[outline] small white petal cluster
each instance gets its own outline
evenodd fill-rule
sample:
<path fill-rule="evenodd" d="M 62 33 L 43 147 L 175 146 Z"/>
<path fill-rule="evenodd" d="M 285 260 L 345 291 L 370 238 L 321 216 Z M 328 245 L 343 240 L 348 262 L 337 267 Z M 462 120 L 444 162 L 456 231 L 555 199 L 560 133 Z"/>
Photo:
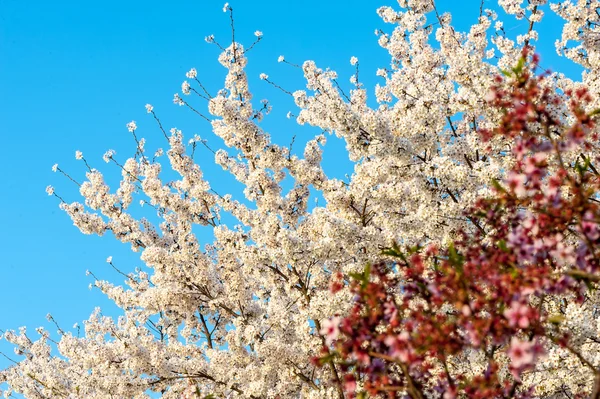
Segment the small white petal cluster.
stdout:
<path fill-rule="evenodd" d="M 191 87 L 189 83 L 186 81 L 185 80 L 182 84 L 181 88 L 184 95 L 189 95 L 191 91 Z"/>
<path fill-rule="evenodd" d="M 111 158 L 117 153 L 113 150 L 107 150 L 103 156 L 103 160 L 107 163 L 110 162 Z"/>
<path fill-rule="evenodd" d="M 128 122 L 126 126 L 129 132 L 133 132 L 137 129 L 137 125 L 135 121 Z"/>
<path fill-rule="evenodd" d="M 173 103 L 177 105 L 183 106 L 185 104 L 183 100 L 179 95 L 178 93 L 175 93 L 173 97 Z M 182 84 L 182 88 L 183 90 L 183 86 Z"/>
<path fill-rule="evenodd" d="M 0 381 L 26 397 L 149 398 L 151 390 L 165 398 L 196 397 L 293 398 L 341 398 L 334 383 L 336 367 L 316 368 L 310 361 L 327 342 L 323 332 L 336 327 L 329 316 L 345 314 L 351 302 L 346 288 L 333 297 L 329 291 L 330 276 L 338 271 L 347 276 L 379 258 L 382 249 L 396 242 L 408 245 L 450 242 L 459 229 L 474 229 L 462 210 L 490 192 L 490 181 L 503 177 L 514 161 L 502 139 L 483 144 L 476 130 L 493 127 L 502 115 L 487 102 L 494 76 L 516 64 L 520 56 L 519 43 L 505 35 L 495 13 L 487 10 L 465 33 L 452 26 L 448 13 L 436 17 L 431 0 L 402 0 L 400 12 L 388 6 L 377 10 L 382 19 L 393 26 L 389 33 L 377 30 L 379 44 L 390 53 L 390 64 L 376 71 L 382 82 L 374 88 L 375 106 L 367 99 L 367 90 L 359 85 L 346 97 L 334 82 L 338 74 L 307 60 L 302 67 L 307 87 L 292 94 L 298 110 L 287 115 L 301 125 L 309 125 L 343 140 L 354 169 L 346 180 L 328 177 L 321 164 L 326 137 L 322 134 L 307 142 L 302 153 L 275 143 L 259 124 L 245 70 L 247 61 L 242 44 L 234 43 L 224 49 L 218 60 L 227 69 L 224 88 L 207 102 L 213 131 L 226 145 L 215 152 L 215 161 L 243 185 L 244 200 L 216 194 L 190 154 L 182 132 L 172 128 L 163 163 L 139 155 L 123 162 L 120 186 L 112 192 L 100 171 L 89 170 L 79 190 L 84 201 L 60 204 L 83 234 L 110 234 L 136 251 L 147 269 L 127 274 L 126 287 L 99 280 L 92 283 L 124 311 L 116 321 L 97 310 L 84 322 L 81 337 L 65 332 L 55 347 L 44 330 L 36 341 L 25 329 L 3 335 L 24 358 L 16 365 L 0 372 Z M 585 68 L 581 83 L 556 74 L 546 83 L 559 93 L 585 84 L 596 99 L 600 97 L 597 1 L 564 1 L 549 7 L 566 20 L 556 50 Z M 535 379 L 542 397 L 575 396 L 592 376 L 570 352 L 549 344 L 549 357 L 523 379 Z M 599 364 L 600 323 L 598 313 L 599 298 L 594 297 L 581 306 L 554 298 L 543 304 L 564 314 L 569 331 L 581 338 L 579 345 L 590 362 Z M 542 18 L 546 0 L 498 0 L 506 13 L 532 21 L 531 27 Z M 470 359 L 452 359 L 452 368 L 476 371 L 485 353 L 474 349 Z M 213 230 L 213 243 L 201 246 L 196 234 L 199 227 Z M 538 35 L 530 28 L 518 41 L 533 44 Z M 160 173 L 168 167 L 178 174 L 167 181 Z M 561 116 L 564 104 L 548 106 L 550 112 Z M 235 219 L 238 227 L 224 223 L 224 214 Z M 138 129 L 134 120 L 126 125 L 130 133 Z M 311 193 L 319 194 L 319 203 L 312 206 Z M 175 93 L 174 104 L 185 105 L 183 99 Z M 182 92 L 188 94 L 192 86 L 184 81 Z M 146 204 L 144 209 L 129 209 L 132 204 Z M 108 151 L 103 158 L 110 161 L 115 151 Z M 185 75 L 195 81 L 195 68 Z M 141 211 L 152 211 L 148 218 L 140 217 Z"/>
<path fill-rule="evenodd" d="M 190 79 L 195 79 L 197 76 L 197 70 L 195 68 L 191 68 L 186 74 L 186 77 Z"/>

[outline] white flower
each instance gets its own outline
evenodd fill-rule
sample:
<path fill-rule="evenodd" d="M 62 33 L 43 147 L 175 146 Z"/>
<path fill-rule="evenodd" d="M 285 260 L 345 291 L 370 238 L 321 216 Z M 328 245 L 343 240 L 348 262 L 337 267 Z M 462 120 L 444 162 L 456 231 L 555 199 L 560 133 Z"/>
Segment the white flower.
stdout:
<path fill-rule="evenodd" d="M 112 256 L 109 256 L 106 260 L 107 263 L 112 263 Z"/>
<path fill-rule="evenodd" d="M 186 74 L 186 77 L 190 79 L 195 79 L 197 76 L 197 70 L 195 68 L 191 68 Z"/>
<path fill-rule="evenodd" d="M 282 55 L 281 54 L 278 58 L 278 62 L 284 62 L 285 60 L 284 56 Z"/>
<path fill-rule="evenodd" d="M 181 98 L 178 93 L 175 93 L 173 99 L 173 103 L 178 105 L 182 106 L 184 105 L 184 101 Z"/>
<path fill-rule="evenodd" d="M 263 32 L 258 30 L 254 32 L 254 34 L 257 38 L 261 38 L 263 36 Z"/>
<path fill-rule="evenodd" d="M 147 113 L 151 113 L 153 110 L 153 106 L 150 104 L 146 104 L 145 106 Z"/>
<path fill-rule="evenodd" d="M 136 122 L 132 120 L 131 122 L 127 123 L 127 125 L 126 126 L 129 132 L 134 132 L 137 128 Z"/>
<path fill-rule="evenodd" d="M 229 4 L 227 1 L 224 5 L 222 10 L 224 11 L 222 12 L 227 12 L 227 11 L 230 7 L 229 8 Z"/>
<path fill-rule="evenodd" d="M 493 90 L 488 90 L 488 91 L 484 97 L 484 100 L 487 102 L 491 102 L 495 100 L 496 98 L 496 92 Z"/>
<path fill-rule="evenodd" d="M 57 172 L 58 168 L 58 164 L 54 164 L 52 167 L 52 172 Z"/>
<path fill-rule="evenodd" d="M 54 194 L 54 190 L 53 186 L 49 185 L 46 188 L 46 193 L 50 196 Z"/>
<path fill-rule="evenodd" d="M 214 41 L 214 35 L 210 35 L 205 37 L 205 41 L 208 43 L 213 43 Z"/>
<path fill-rule="evenodd" d="M 110 160 L 114 155 L 116 152 L 114 150 L 110 149 L 103 155 L 103 159 L 106 163 L 110 162 Z"/>
<path fill-rule="evenodd" d="M 260 77 L 261 80 L 265 80 L 268 79 L 268 75 L 264 73 L 261 73 L 259 77 Z"/>
<path fill-rule="evenodd" d="M 77 150 L 75 153 L 75 157 L 78 161 L 79 160 L 83 159 L 83 155 L 81 151 Z"/>
<path fill-rule="evenodd" d="M 350 64 L 354 66 L 355 65 L 358 63 L 358 58 L 354 56 L 352 56 L 350 60 Z"/>
<path fill-rule="evenodd" d="M 181 89 L 182 87 L 182 93 L 185 95 L 189 95 L 190 93 L 190 88 L 191 88 L 190 84 L 186 81 L 185 80 L 182 84 Z"/>
<path fill-rule="evenodd" d="M 198 142 L 202 140 L 200 136 L 197 134 L 195 134 L 190 140 L 189 138 L 188 144 L 190 145 L 196 142 Z"/>

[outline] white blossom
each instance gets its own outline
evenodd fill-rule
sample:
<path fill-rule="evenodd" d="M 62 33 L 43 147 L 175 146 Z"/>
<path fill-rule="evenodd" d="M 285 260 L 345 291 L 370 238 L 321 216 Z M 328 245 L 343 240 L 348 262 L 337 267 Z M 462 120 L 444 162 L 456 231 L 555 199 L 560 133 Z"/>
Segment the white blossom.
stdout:
<path fill-rule="evenodd" d="M 197 70 L 195 68 L 191 68 L 186 74 L 186 77 L 190 79 L 195 79 L 197 76 Z"/>
<path fill-rule="evenodd" d="M 184 102 L 181 98 L 178 93 L 175 93 L 173 97 L 173 103 L 177 105 L 183 106 L 185 104 Z"/>
<path fill-rule="evenodd" d="M 114 156 L 116 152 L 115 151 L 111 149 L 111 150 L 106 151 L 104 155 L 103 154 L 103 159 L 106 163 L 110 162 L 110 159 Z"/>
<path fill-rule="evenodd" d="M 134 132 L 137 128 L 136 122 L 132 120 L 131 122 L 127 123 L 127 125 L 126 126 L 129 132 Z"/>
<path fill-rule="evenodd" d="M 185 80 L 182 84 L 181 88 L 184 95 L 189 95 L 190 93 L 190 88 L 191 88 L 190 84 L 186 81 Z"/>

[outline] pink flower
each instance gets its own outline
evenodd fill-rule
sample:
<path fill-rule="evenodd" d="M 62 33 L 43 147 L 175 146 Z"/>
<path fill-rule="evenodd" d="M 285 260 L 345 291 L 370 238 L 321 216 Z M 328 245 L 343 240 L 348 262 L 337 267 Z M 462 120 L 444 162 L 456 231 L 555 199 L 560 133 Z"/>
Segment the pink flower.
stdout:
<path fill-rule="evenodd" d="M 575 263 L 576 259 L 573 247 L 569 245 L 564 244 L 562 235 L 558 234 L 556 238 L 556 242 L 555 249 L 550 251 L 550 255 L 555 258 L 558 264 L 562 265 L 566 265 Z"/>
<path fill-rule="evenodd" d="M 476 348 L 480 346 L 482 342 L 481 336 L 480 332 L 475 329 L 472 323 L 469 322 L 466 326 L 466 328 L 471 345 Z"/>
<path fill-rule="evenodd" d="M 398 311 L 396 307 L 393 303 L 387 302 L 384 305 L 384 314 L 389 317 L 389 321 L 392 322 L 396 321 L 398 315 Z"/>
<path fill-rule="evenodd" d="M 456 391 L 458 390 L 454 387 L 449 387 L 444 393 L 442 398 L 445 399 L 455 399 L 457 396 Z"/>
<path fill-rule="evenodd" d="M 344 391 L 348 393 L 353 394 L 356 390 L 357 385 L 356 381 L 352 375 L 347 375 L 345 376 L 344 387 Z"/>
<path fill-rule="evenodd" d="M 466 317 L 470 316 L 471 314 L 471 310 L 469 306 L 470 305 L 464 304 L 461 309 L 461 313 Z"/>
<path fill-rule="evenodd" d="M 546 154 L 542 153 L 537 153 L 531 157 L 526 159 L 525 164 L 524 171 L 529 175 L 539 175 L 543 172 L 539 165 L 543 163 L 546 159 Z"/>
<path fill-rule="evenodd" d="M 330 345 L 338 338 L 340 331 L 339 326 L 341 318 L 337 316 L 330 318 L 322 322 L 322 327 L 319 333 L 325 336 L 326 344 Z"/>
<path fill-rule="evenodd" d="M 516 156 L 518 160 L 521 160 L 526 152 L 527 149 L 524 144 L 522 140 L 518 140 L 513 147 L 513 152 Z"/>
<path fill-rule="evenodd" d="M 589 239 L 593 241 L 597 240 L 600 236 L 600 231 L 599 233 L 598 224 L 593 220 L 595 219 L 593 214 L 591 211 L 587 211 L 581 221 L 580 231 Z"/>
<path fill-rule="evenodd" d="M 534 344 L 533 342 L 521 341 L 518 338 L 514 337 L 511 340 L 510 346 L 508 351 L 508 355 L 511 360 L 511 366 L 516 369 L 520 369 L 528 366 L 533 364 L 535 359 Z"/>
<path fill-rule="evenodd" d="M 510 172 L 510 173 L 507 179 L 507 182 L 510 188 L 512 188 L 514 192 L 518 197 L 524 197 L 527 193 L 527 188 L 525 187 L 525 183 L 527 179 L 526 175 L 514 172 Z"/>
<path fill-rule="evenodd" d="M 408 341 L 410 337 L 409 332 L 404 331 L 397 336 L 390 335 L 385 338 L 384 343 L 390 348 L 389 355 L 393 357 L 398 358 L 402 362 L 408 362 L 410 353 L 408 346 Z"/>
<path fill-rule="evenodd" d="M 520 328 L 527 328 L 529 325 L 530 307 L 517 301 L 513 301 L 510 308 L 506 309 L 504 312 L 504 316 L 508 319 L 510 326 L 514 327 L 517 326 Z"/>

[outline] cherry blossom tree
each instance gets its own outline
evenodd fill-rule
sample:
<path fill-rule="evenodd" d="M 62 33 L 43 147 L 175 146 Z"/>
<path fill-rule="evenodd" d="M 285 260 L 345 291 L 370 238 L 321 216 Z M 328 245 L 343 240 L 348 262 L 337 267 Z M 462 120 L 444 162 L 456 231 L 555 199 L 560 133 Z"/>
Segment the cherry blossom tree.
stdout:
<path fill-rule="evenodd" d="M 321 166 L 325 134 L 310 140 L 300 156 L 290 148 L 274 144 L 260 123 L 270 111 L 269 103 L 253 104 L 245 69 L 247 48 L 236 42 L 223 46 L 211 35 L 206 40 L 222 48 L 219 61 L 226 69 L 224 88 L 217 93 L 207 91 L 192 68 L 173 102 L 191 109 L 211 123 L 213 132 L 225 145 L 215 152 L 215 162 L 243 184 L 245 199 L 215 193 L 193 157 L 196 146 L 204 144 L 198 136 L 186 141 L 181 130 L 164 128 L 152 104 L 145 107 L 168 144 L 168 149 L 150 155 L 134 121 L 127 125 L 137 144 L 135 156 L 121 161 L 112 150 L 103 157 L 122 171 L 119 188 L 111 191 L 101 171 L 89 167 L 83 184 L 56 165 L 53 169 L 78 183 L 83 202 L 68 202 L 51 186 L 47 190 L 84 234 L 110 235 L 131 246 L 151 272 L 139 270 L 126 275 L 126 287 L 97 279 L 94 284 L 124 311 L 117 320 L 95 311 L 85 323 L 82 335 L 60 330 L 56 341 L 46 329 L 37 329 L 38 339 L 24 329 L 3 334 L 23 359 L 0 373 L 0 381 L 8 385 L 5 396 L 18 392 L 28 398 L 81 397 L 147 398 L 160 393 L 163 397 L 346 398 L 343 381 L 348 371 L 326 353 L 318 366 L 311 361 L 333 342 L 327 331 L 340 328 L 329 316 L 352 313 L 354 289 L 344 282 L 363 271 L 365 264 L 377 264 L 396 242 L 404 246 L 435 245 L 443 249 L 466 233 L 465 240 L 485 228 L 481 218 L 463 212 L 495 193 L 492 182 L 500 179 L 519 162 L 511 150 L 514 138 L 497 134 L 485 143 L 477 131 L 492 130 L 503 121 L 503 109 L 491 105 L 489 95 L 497 75 L 519 63 L 523 46 L 534 46 L 538 38 L 535 27 L 546 12 L 555 12 L 566 20 L 557 50 L 586 69 L 580 82 L 555 72 L 542 81 L 552 98 L 565 98 L 585 86 L 587 108 L 596 109 L 598 96 L 597 1 L 562 2 L 548 6 L 546 0 L 499 0 L 500 6 L 509 14 L 530 23 L 516 41 L 507 35 L 495 12 L 482 7 L 477 23 L 464 33 L 454 28 L 449 14 L 440 13 L 431 0 L 400 0 L 398 10 L 384 6 L 377 11 L 391 31 L 377 31 L 380 45 L 390 53 L 391 63 L 377 72 L 383 82 L 374 88 L 376 107 L 367 105 L 367 91 L 358 78 L 359 59 L 349 60 L 358 68 L 349 94 L 340 89 L 336 73 L 308 61 L 301 65 L 307 88 L 290 93 L 299 109 L 294 119 L 344 139 L 354 171 L 347 181 L 328 177 Z M 543 376 L 546 384 L 578 384 L 590 374 L 571 355 L 568 368 L 552 366 L 563 361 L 559 351 Z M 570 301 L 562 327 L 597 337 L 594 305 L 573 307 Z M 513 367 L 519 374 L 544 350 L 541 345 L 518 336 L 512 348 L 526 353 Z M 504 329 L 528 328 L 530 307 L 523 297 L 510 304 L 516 325 Z M 477 361 L 464 357 L 457 364 L 469 379 L 478 378 Z M 547 112 L 559 119 L 570 110 L 564 100 L 547 103 Z M 212 230 L 215 242 L 202 248 L 196 234 L 198 226 Z M 318 191 L 326 203 L 309 207 L 310 190 Z M 337 295 L 331 295 L 329 287 L 340 275 L 343 282 Z M 222 223 L 226 214 L 236 218 L 239 227 Z M 284 190 L 284 180 L 293 182 L 292 190 Z M 147 217 L 138 217 L 141 202 Z M 260 79 L 276 86 L 265 73 Z M 223 8 L 233 18 L 230 5 Z M 204 99 L 208 107 L 195 104 Z M 81 152 L 76 156 L 87 164 Z"/>

